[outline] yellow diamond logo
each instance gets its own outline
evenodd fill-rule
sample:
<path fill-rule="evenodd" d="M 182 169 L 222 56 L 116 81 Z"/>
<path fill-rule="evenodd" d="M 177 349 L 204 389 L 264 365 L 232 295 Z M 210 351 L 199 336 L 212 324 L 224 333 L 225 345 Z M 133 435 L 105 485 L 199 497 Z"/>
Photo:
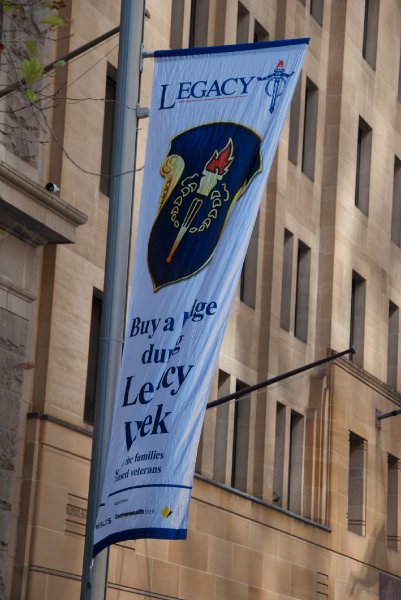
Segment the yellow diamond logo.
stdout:
<path fill-rule="evenodd" d="M 161 510 L 161 514 L 162 514 L 164 518 L 168 518 L 172 513 L 171 509 L 167 506 L 166 506 Z"/>

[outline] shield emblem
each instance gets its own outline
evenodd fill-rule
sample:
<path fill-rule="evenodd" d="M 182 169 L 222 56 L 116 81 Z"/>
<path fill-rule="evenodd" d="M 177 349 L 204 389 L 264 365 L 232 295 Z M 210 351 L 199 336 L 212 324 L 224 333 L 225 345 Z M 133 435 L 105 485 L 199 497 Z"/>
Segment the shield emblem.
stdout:
<path fill-rule="evenodd" d="M 260 138 L 254 131 L 238 123 L 225 122 L 202 125 L 181 133 L 171 140 L 169 151 L 161 166 L 161 174 L 165 178 L 159 201 L 158 212 L 149 237 L 148 246 L 148 266 L 155 292 L 164 286 L 192 276 L 201 270 L 211 259 L 235 205 L 257 173 L 261 172 Z"/>

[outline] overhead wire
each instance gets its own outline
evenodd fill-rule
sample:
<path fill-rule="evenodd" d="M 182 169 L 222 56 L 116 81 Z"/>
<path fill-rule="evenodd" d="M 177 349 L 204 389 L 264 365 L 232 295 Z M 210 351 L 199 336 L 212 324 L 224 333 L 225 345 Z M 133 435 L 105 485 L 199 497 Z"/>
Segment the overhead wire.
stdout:
<path fill-rule="evenodd" d="M 46 110 L 52 106 L 39 106 L 37 103 L 30 101 L 29 105 L 15 110 L 15 112 L 31 107 L 32 109 L 32 115 L 26 119 L 26 124 L 39 113 L 42 117 L 42 121 L 46 129 L 49 133 L 68 160 L 84 173 L 100 177 L 101 173 L 94 172 L 84 168 L 76 162 L 68 152 L 53 130 L 44 112 Z M 63 89 L 68 89 L 93 69 L 111 53 L 117 49 L 118 44 L 116 44 L 93 64 L 72 81 L 60 87 L 56 94 L 48 96 L 44 95 L 44 89 L 49 85 L 48 83 L 38 91 L 38 95 L 42 95 L 42 99 L 47 98 L 53 102 L 64 99 L 59 95 Z M 105 34 L 109 36 L 84 50 L 77 55 L 68 60 L 68 64 L 74 63 L 77 59 L 81 58 L 96 49 L 97 50 L 112 39 L 119 33 L 118 27 Z M 0 94 L 0 98 L 14 94 L 24 88 L 24 81 L 18 77 L 18 72 L 15 65 L 13 64 L 17 79 L 15 83 L 16 88 L 11 90 L 6 94 L 3 93 L 11 86 L 6 86 Z M 45 72 L 43 76 L 54 77 L 52 63 L 45 67 Z M 77 103 L 91 98 L 83 98 L 81 99 L 73 99 L 70 103 Z M 136 110 L 136 107 L 125 107 L 131 110 Z M 94 100 L 109 101 L 105 99 L 91 99 Z M 25 140 L 31 144 L 34 140 Z M 135 171 L 143 170 L 142 166 Z M 114 174 L 114 176 L 125 174 L 126 173 Z M 106 174 L 102 176 L 112 176 Z M 67 101 L 67 97 L 63 100 Z M 5 94 L 2 97 L 1 93 Z"/>
<path fill-rule="evenodd" d="M 70 162 L 80 170 L 86 174 L 96 176 L 112 176 L 102 174 L 98 172 L 94 172 L 84 168 L 76 161 L 72 157 L 66 149 L 53 130 L 44 112 L 48 107 L 42 107 L 31 101 L 30 106 L 36 109 L 42 117 L 44 125 L 59 148 Z M 118 43 L 72 81 L 60 88 L 60 93 L 63 89 L 67 89 L 72 86 L 105 59 L 110 54 L 118 48 Z M 115 37 L 118 33 L 117 31 L 113 36 L 84 51 L 80 55 L 75 57 L 68 61 L 68 64 L 71 64 L 95 50 L 97 50 Z M 83 98 L 81 99 L 74 99 L 74 103 L 86 100 L 99 100 L 106 101 L 106 99 Z M 113 175 L 115 176 L 127 174 L 133 171 L 127 171 Z M 9 93 L 11 95 L 21 91 L 17 88 Z M 50 73 L 45 73 L 43 77 L 51 77 L 55 75 Z M 57 96 L 51 97 L 52 101 L 63 99 Z M 30 119 L 36 116 L 34 112 L 25 122 L 29 123 Z M 144 167 L 136 169 L 137 172 L 142 170 Z M 132 110 L 136 110 L 131 107 L 126 107 Z M 34 140 L 25 140 L 31 143 Z M 41 94 L 41 89 L 36 93 Z M 42 141 L 40 143 L 46 143 Z"/>

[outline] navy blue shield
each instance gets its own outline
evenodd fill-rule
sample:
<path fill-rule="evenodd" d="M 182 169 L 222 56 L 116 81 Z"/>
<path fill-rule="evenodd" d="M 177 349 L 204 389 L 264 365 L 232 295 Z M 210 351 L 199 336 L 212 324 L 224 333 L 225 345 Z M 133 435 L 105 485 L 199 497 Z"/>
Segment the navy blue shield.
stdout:
<path fill-rule="evenodd" d="M 158 213 L 149 237 L 148 248 L 148 265 L 155 291 L 164 286 L 192 276 L 205 266 L 211 259 L 227 222 L 236 204 L 256 174 L 261 171 L 260 138 L 254 131 L 238 123 L 225 122 L 202 125 L 183 132 L 171 140 L 170 149 L 161 167 L 161 173 L 165 179 L 159 201 Z"/>

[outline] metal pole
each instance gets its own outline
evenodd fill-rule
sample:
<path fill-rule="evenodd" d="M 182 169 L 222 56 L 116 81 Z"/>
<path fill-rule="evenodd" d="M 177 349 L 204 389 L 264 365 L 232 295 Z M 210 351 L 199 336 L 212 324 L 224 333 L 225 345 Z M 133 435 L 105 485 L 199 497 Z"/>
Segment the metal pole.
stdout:
<path fill-rule="evenodd" d="M 387 413 L 382 413 L 377 409 L 376 408 L 375 415 L 375 425 L 377 429 L 381 429 L 381 424 L 380 422 L 381 420 L 396 416 L 400 414 L 401 414 L 401 409 L 396 409 L 391 411 Z"/>
<path fill-rule="evenodd" d="M 326 357 L 284 373 L 254 385 L 243 388 L 237 392 L 227 395 L 209 403 L 206 408 L 208 409 L 216 407 L 226 403 L 232 400 L 246 396 L 253 392 L 303 372 L 331 361 L 348 354 L 354 354 L 356 350 L 352 347 L 340 352 L 334 353 L 328 357 Z"/>
<path fill-rule="evenodd" d="M 109 213 L 100 344 L 94 429 L 86 531 L 80 600 L 102 600 L 105 596 L 107 580 L 107 550 L 102 552 L 92 560 L 94 530 L 104 477 L 113 411 L 114 398 L 121 359 L 125 318 L 134 187 L 134 170 L 136 154 L 137 109 L 139 96 L 141 55 L 144 15 L 144 0 L 121 0 L 120 37 L 111 171 Z M 113 178 L 113 173 L 124 173 Z"/>
<path fill-rule="evenodd" d="M 377 419 L 378 421 L 401 414 L 401 409 L 397 409 L 390 412 L 378 415 Z"/>

